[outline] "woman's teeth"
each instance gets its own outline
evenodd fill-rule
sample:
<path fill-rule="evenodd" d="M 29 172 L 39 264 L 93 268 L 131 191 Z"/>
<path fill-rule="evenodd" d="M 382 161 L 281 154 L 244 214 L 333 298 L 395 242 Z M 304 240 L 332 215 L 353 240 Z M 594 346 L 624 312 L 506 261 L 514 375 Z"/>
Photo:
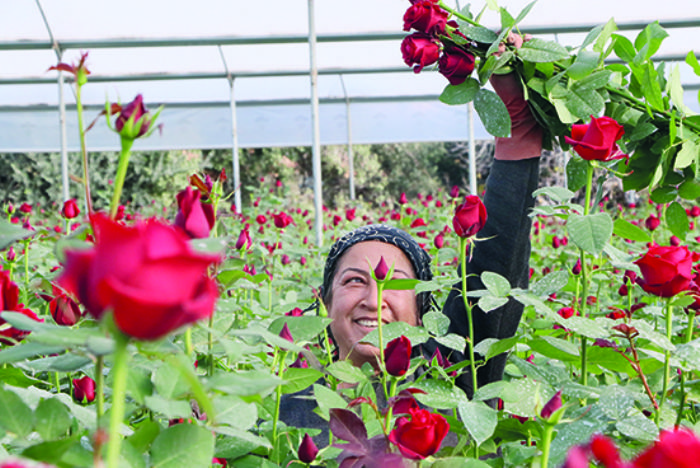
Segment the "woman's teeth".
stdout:
<path fill-rule="evenodd" d="M 362 326 L 368 328 L 377 328 L 378 326 L 378 320 L 366 319 L 360 319 L 355 322 Z"/>

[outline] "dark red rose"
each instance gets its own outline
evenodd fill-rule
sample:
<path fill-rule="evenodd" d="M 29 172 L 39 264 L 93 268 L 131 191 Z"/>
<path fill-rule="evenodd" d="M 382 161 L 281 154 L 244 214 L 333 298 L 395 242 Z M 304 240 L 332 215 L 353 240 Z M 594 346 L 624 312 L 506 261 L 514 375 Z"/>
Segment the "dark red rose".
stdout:
<path fill-rule="evenodd" d="M 218 296 L 216 282 L 207 276 L 208 267 L 220 260 L 220 256 L 196 252 L 192 250 L 186 237 L 179 231 L 154 219 L 138 222 L 133 226 L 127 227 L 113 221 L 99 212 L 91 217 L 96 240 L 93 249 L 67 250 L 64 270 L 58 280 L 59 285 L 79 299 L 91 315 L 99 320 L 107 309 L 111 309 L 117 326 L 123 332 L 138 339 L 151 340 L 157 339 L 182 326 L 211 316 Z"/>
<path fill-rule="evenodd" d="M 618 449 L 613 442 L 609 438 L 599 434 L 595 434 L 591 438 L 589 445 L 589 449 L 594 457 L 598 462 L 602 463 L 604 467 L 611 468 L 624 468 L 625 465 L 621 459 Z"/>
<path fill-rule="evenodd" d="M 446 21 L 449 15 L 448 12 L 431 0 L 424 0 L 415 3 L 407 9 L 404 15 L 404 31 L 408 31 L 412 28 L 418 31 L 429 35 L 438 34 L 444 34 Z"/>
<path fill-rule="evenodd" d="M 291 216 L 284 212 L 280 212 L 279 214 L 272 214 L 275 226 L 280 229 L 286 228 L 290 224 L 294 222 Z"/>
<path fill-rule="evenodd" d="M 252 245 L 252 241 L 249 234 L 248 230 L 245 228 L 241 230 L 234 249 L 239 250 L 243 248 L 248 249 Z"/>
<path fill-rule="evenodd" d="M 684 428 L 679 428 L 675 430 L 662 430 L 657 441 L 634 459 L 632 463 L 633 468 L 655 468 L 662 467 L 685 468 L 696 468 L 700 467 L 700 460 L 697 456 L 700 451 L 700 440 L 691 430 Z"/>
<path fill-rule="evenodd" d="M 577 276 L 581 273 L 582 269 L 581 259 L 579 258 L 576 263 L 572 269 L 572 274 L 577 275 Z"/>
<path fill-rule="evenodd" d="M 379 261 L 374 270 L 374 273 L 377 280 L 384 280 L 388 274 L 389 268 L 384 259 L 382 255 Z"/>
<path fill-rule="evenodd" d="M 456 234 L 460 237 L 470 237 L 478 233 L 483 227 L 487 219 L 487 214 L 486 209 L 479 197 L 474 195 L 470 195 L 466 197 L 464 202 L 456 207 L 454 216 L 452 222 L 453 228 Z"/>
<path fill-rule="evenodd" d="M 19 288 L 16 283 L 10 280 L 10 271 L 0 270 L 0 311 L 8 311 L 20 313 L 38 322 L 43 322 L 44 320 L 39 318 L 33 311 L 24 307 L 24 304 L 19 303 Z M 12 345 L 23 339 L 31 332 L 17 329 L 13 327 L 5 328 L 6 321 L 0 317 L 0 343 L 8 345 Z"/>
<path fill-rule="evenodd" d="M 282 338 L 294 344 L 294 340 L 290 330 L 286 322 L 285 322 L 283 327 L 279 335 Z"/>
<path fill-rule="evenodd" d="M 437 249 L 441 249 L 444 245 L 444 235 L 441 233 L 439 233 L 434 239 L 434 245 Z"/>
<path fill-rule="evenodd" d="M 591 124 L 586 124 L 572 125 L 572 137 L 565 137 L 565 141 L 572 146 L 575 151 L 585 160 L 590 160 L 607 161 L 624 157 L 625 155 L 621 153 L 616 143 L 621 138 L 624 133 L 624 128 L 613 119 L 605 116 L 598 118 L 591 116 Z"/>
<path fill-rule="evenodd" d="M 26 202 L 25 202 L 20 205 L 19 210 L 22 213 L 27 214 L 31 214 L 33 210 L 32 205 Z"/>
<path fill-rule="evenodd" d="M 692 278 L 692 257 L 686 246 L 652 246 L 642 258 L 634 262 L 641 270 L 642 278 L 637 278 L 637 283 L 647 292 L 662 297 L 671 297 L 688 289 Z"/>
<path fill-rule="evenodd" d="M 541 411 L 540 416 L 544 419 L 549 419 L 553 413 L 562 407 L 562 399 L 561 397 L 562 391 L 560 390 L 545 404 Z"/>
<path fill-rule="evenodd" d="M 200 199 L 201 193 L 189 186 L 177 194 L 177 200 L 179 209 L 175 219 L 174 225 L 180 228 L 191 238 L 205 238 L 209 237 L 211 229 L 215 226 L 215 216 L 213 206 L 207 203 L 202 203 Z"/>
<path fill-rule="evenodd" d="M 261 214 L 256 217 L 256 222 L 260 225 L 262 225 L 266 223 L 267 222 L 267 218 L 263 215 Z"/>
<path fill-rule="evenodd" d="M 454 185 L 451 190 L 449 195 L 450 195 L 451 198 L 455 198 L 459 197 L 459 191 L 460 193 L 459 186 L 455 185 Z"/>
<path fill-rule="evenodd" d="M 405 375 L 410 366 L 411 352 L 411 343 L 409 339 L 403 335 L 390 341 L 384 350 L 384 359 L 387 373 L 397 377 Z"/>
<path fill-rule="evenodd" d="M 439 72 L 446 77 L 451 85 L 458 85 L 464 82 L 474 70 L 475 64 L 475 59 L 474 55 L 459 47 L 451 47 L 444 50 L 442 55 L 439 59 L 438 66 Z"/>
<path fill-rule="evenodd" d="M 438 451 L 443 440 L 449 430 L 449 425 L 442 415 L 430 412 L 426 410 L 420 409 L 409 408 L 408 411 L 409 416 L 403 416 L 397 419 L 395 428 L 389 433 L 389 440 L 398 447 L 400 451 L 405 457 L 416 460 L 423 459 L 434 454 Z"/>
<path fill-rule="evenodd" d="M 118 113 L 115 122 L 115 128 L 117 132 L 125 138 L 134 139 L 142 136 L 147 133 L 151 125 L 151 117 L 149 112 L 145 107 L 143 103 L 143 96 L 139 93 L 133 101 L 123 107 L 117 107 Z"/>
<path fill-rule="evenodd" d="M 345 213 L 346 220 L 350 222 L 354 220 L 356 216 L 356 208 L 351 208 L 353 209 L 347 209 Z"/>
<path fill-rule="evenodd" d="M 85 376 L 79 379 L 72 379 L 73 387 L 73 396 L 76 401 L 81 402 L 92 402 L 95 398 L 95 382 L 91 377 Z"/>
<path fill-rule="evenodd" d="M 415 65 L 414 72 L 419 73 L 424 67 L 435 63 L 438 59 L 440 50 L 437 42 L 429 36 L 423 33 L 414 33 L 404 38 L 401 45 L 401 50 L 404 62 L 409 66 Z"/>
<path fill-rule="evenodd" d="M 300 445 L 298 450 L 298 454 L 299 460 L 305 463 L 310 463 L 314 461 L 319 451 L 312 438 L 306 433 Z"/>
<path fill-rule="evenodd" d="M 91 72 L 87 68 L 85 64 L 88 55 L 88 51 L 81 54 L 80 61 L 76 64 L 68 64 L 63 62 L 59 63 L 55 66 L 50 67 L 48 70 L 55 70 L 64 71 L 70 73 L 74 75 L 78 84 L 82 86 L 87 82 L 87 77 Z"/>
<path fill-rule="evenodd" d="M 67 326 L 71 326 L 77 323 L 80 319 L 82 315 L 78 304 L 71 298 L 59 289 L 54 287 L 54 296 L 49 303 L 49 309 L 53 318 L 58 325 Z"/>
<path fill-rule="evenodd" d="M 75 199 L 70 199 L 66 201 L 65 200 L 61 213 L 66 219 L 73 219 L 77 217 L 80 213 L 77 203 Z"/>
<path fill-rule="evenodd" d="M 652 231 L 656 230 L 659 226 L 661 222 L 660 219 L 652 214 L 650 216 L 646 218 L 645 222 L 645 226 L 646 226 L 648 230 Z"/>

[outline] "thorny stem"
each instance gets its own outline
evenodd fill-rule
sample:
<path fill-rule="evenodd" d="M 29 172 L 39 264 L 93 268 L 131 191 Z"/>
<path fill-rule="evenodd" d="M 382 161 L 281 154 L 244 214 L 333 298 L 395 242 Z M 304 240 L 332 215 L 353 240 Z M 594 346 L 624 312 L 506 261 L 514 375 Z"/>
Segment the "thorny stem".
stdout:
<path fill-rule="evenodd" d="M 481 26 L 480 24 L 470 18 L 451 8 L 444 4 L 444 2 L 440 1 L 439 0 L 438 4 L 441 8 L 447 11 L 451 14 L 464 21 L 474 26 Z"/>
<path fill-rule="evenodd" d="M 467 340 L 470 363 L 470 369 L 472 377 L 472 384 L 473 392 L 475 393 L 478 387 L 474 353 L 474 346 L 473 339 L 474 335 L 472 311 L 467 296 L 466 250 L 467 251 L 469 244 L 469 239 L 460 237 L 460 251 L 459 253 L 461 268 L 462 291 L 461 292 L 464 304 L 468 322 L 468 328 L 469 334 Z"/>
<path fill-rule="evenodd" d="M 649 386 L 646 377 L 641 368 L 637 351 L 631 336 L 626 336 L 627 340 L 629 341 L 630 347 L 633 357 L 631 360 L 624 352 L 620 351 L 619 352 L 630 364 L 635 372 L 639 375 L 642 382 L 644 388 L 654 408 L 657 415 L 659 411 L 659 406 L 654 395 Z"/>

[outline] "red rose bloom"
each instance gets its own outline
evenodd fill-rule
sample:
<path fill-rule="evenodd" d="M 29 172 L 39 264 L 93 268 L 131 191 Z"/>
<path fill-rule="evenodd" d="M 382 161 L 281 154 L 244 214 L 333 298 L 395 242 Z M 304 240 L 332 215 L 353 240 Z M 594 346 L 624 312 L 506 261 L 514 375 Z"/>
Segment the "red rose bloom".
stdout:
<path fill-rule="evenodd" d="M 409 66 L 415 65 L 414 72 L 419 73 L 423 68 L 436 62 L 439 56 L 439 44 L 429 36 L 423 33 L 414 33 L 404 38 L 401 45 L 401 50 L 404 62 Z"/>
<path fill-rule="evenodd" d="M 384 351 L 384 357 L 387 373 L 393 376 L 404 376 L 410 366 L 411 352 L 411 343 L 409 339 L 402 335 L 388 343 Z"/>
<path fill-rule="evenodd" d="M 624 157 L 625 155 L 621 153 L 616 143 L 624 133 L 624 128 L 613 119 L 609 117 L 605 117 L 596 118 L 591 115 L 591 124 L 586 124 L 572 125 L 572 137 L 565 137 L 565 141 L 572 146 L 575 151 L 585 160 L 590 160 L 607 161 Z"/>
<path fill-rule="evenodd" d="M 187 238 L 171 226 L 159 222 L 153 219 L 138 223 L 132 227 L 124 226 L 99 213 L 91 217 L 97 243 L 91 249 L 67 250 L 64 271 L 58 279 L 59 285 L 78 298 L 92 316 L 99 319 L 108 308 L 112 310 L 117 327 L 123 332 L 138 339 L 151 340 L 157 339 L 182 326 L 211 316 L 218 294 L 215 281 L 206 275 L 210 265 L 220 260 L 220 256 L 195 252 L 190 248 Z"/>
<path fill-rule="evenodd" d="M 134 139 L 142 136 L 148 132 L 152 122 L 152 118 L 149 112 L 145 107 L 143 103 L 143 96 L 138 94 L 133 101 L 123 107 L 120 106 L 115 109 L 118 113 L 115 123 L 115 128 L 118 133 L 125 138 Z M 131 120 L 132 124 L 128 124 Z"/>
<path fill-rule="evenodd" d="M 284 212 L 280 212 L 280 213 L 272 215 L 274 223 L 277 228 L 282 229 L 286 228 L 290 224 L 294 222 L 291 216 Z"/>
<path fill-rule="evenodd" d="M 478 233 L 483 227 L 487 219 L 487 214 L 486 209 L 479 197 L 474 195 L 471 195 L 466 197 L 464 202 L 456 207 L 454 216 L 452 222 L 455 233 L 460 237 L 470 237 Z"/>
<path fill-rule="evenodd" d="M 73 396 L 76 401 L 81 402 L 90 402 L 94 401 L 95 397 L 95 382 L 91 377 L 85 376 L 79 379 L 72 379 L 73 387 Z"/>
<path fill-rule="evenodd" d="M 686 246 L 679 247 L 669 246 L 652 246 L 644 256 L 635 262 L 641 270 L 642 278 L 637 278 L 636 282 L 647 292 L 662 297 L 671 297 L 689 288 L 692 277 L 692 257 Z"/>
<path fill-rule="evenodd" d="M 389 433 L 389 440 L 398 447 L 400 451 L 405 457 L 416 460 L 422 459 L 434 454 L 438 451 L 443 440 L 449 430 L 449 425 L 442 415 L 430 412 L 426 410 L 420 409 L 408 408 L 409 417 L 403 416 L 397 419 L 395 428 Z"/>
<path fill-rule="evenodd" d="M 420 32 L 430 35 L 438 33 L 444 34 L 445 26 L 449 14 L 436 3 L 430 0 L 423 0 L 415 3 L 407 9 L 404 15 L 404 31 L 408 31 L 413 28 Z"/>
<path fill-rule="evenodd" d="M 662 431 L 657 441 L 634 459 L 633 464 L 633 468 L 653 468 L 662 467 L 685 468 L 700 468 L 700 458 L 696 455 L 700 453 L 700 440 L 693 432 L 684 428 L 671 431 Z"/>
<path fill-rule="evenodd" d="M 446 48 L 439 60 L 438 64 L 439 72 L 447 78 L 451 85 L 458 85 L 464 82 L 474 70 L 475 64 L 475 56 L 459 47 L 453 47 L 451 48 Z"/>
<path fill-rule="evenodd" d="M 175 219 L 174 225 L 180 228 L 191 238 L 205 238 L 209 237 L 211 229 L 215 226 L 215 215 L 212 204 L 202 203 L 200 199 L 202 193 L 189 187 L 178 193 L 176 198 L 178 203 L 179 209 Z"/>
<path fill-rule="evenodd" d="M 17 312 L 39 322 L 45 321 L 39 318 L 31 309 L 24 308 L 24 304 L 19 303 L 19 289 L 16 283 L 10 280 L 10 275 L 8 271 L 0 270 L 0 311 L 6 311 Z M 3 327 L 7 322 L 0 317 L 0 343 L 10 345 L 12 345 L 26 337 L 30 332 L 11 327 L 7 328 Z"/>
<path fill-rule="evenodd" d="M 61 213 L 66 219 L 73 219 L 77 217 L 80 213 L 77 203 L 75 199 L 68 199 L 64 204 Z"/>

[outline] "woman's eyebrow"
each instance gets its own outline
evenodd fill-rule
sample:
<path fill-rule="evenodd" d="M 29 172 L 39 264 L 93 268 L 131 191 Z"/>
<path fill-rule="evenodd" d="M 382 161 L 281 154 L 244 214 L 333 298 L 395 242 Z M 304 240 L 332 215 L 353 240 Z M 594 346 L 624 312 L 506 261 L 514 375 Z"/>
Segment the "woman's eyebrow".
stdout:
<path fill-rule="evenodd" d="M 340 272 L 340 275 L 347 274 L 345 273 L 352 272 L 357 273 L 365 275 L 368 275 L 368 271 L 360 268 L 354 267 L 347 267 Z"/>

